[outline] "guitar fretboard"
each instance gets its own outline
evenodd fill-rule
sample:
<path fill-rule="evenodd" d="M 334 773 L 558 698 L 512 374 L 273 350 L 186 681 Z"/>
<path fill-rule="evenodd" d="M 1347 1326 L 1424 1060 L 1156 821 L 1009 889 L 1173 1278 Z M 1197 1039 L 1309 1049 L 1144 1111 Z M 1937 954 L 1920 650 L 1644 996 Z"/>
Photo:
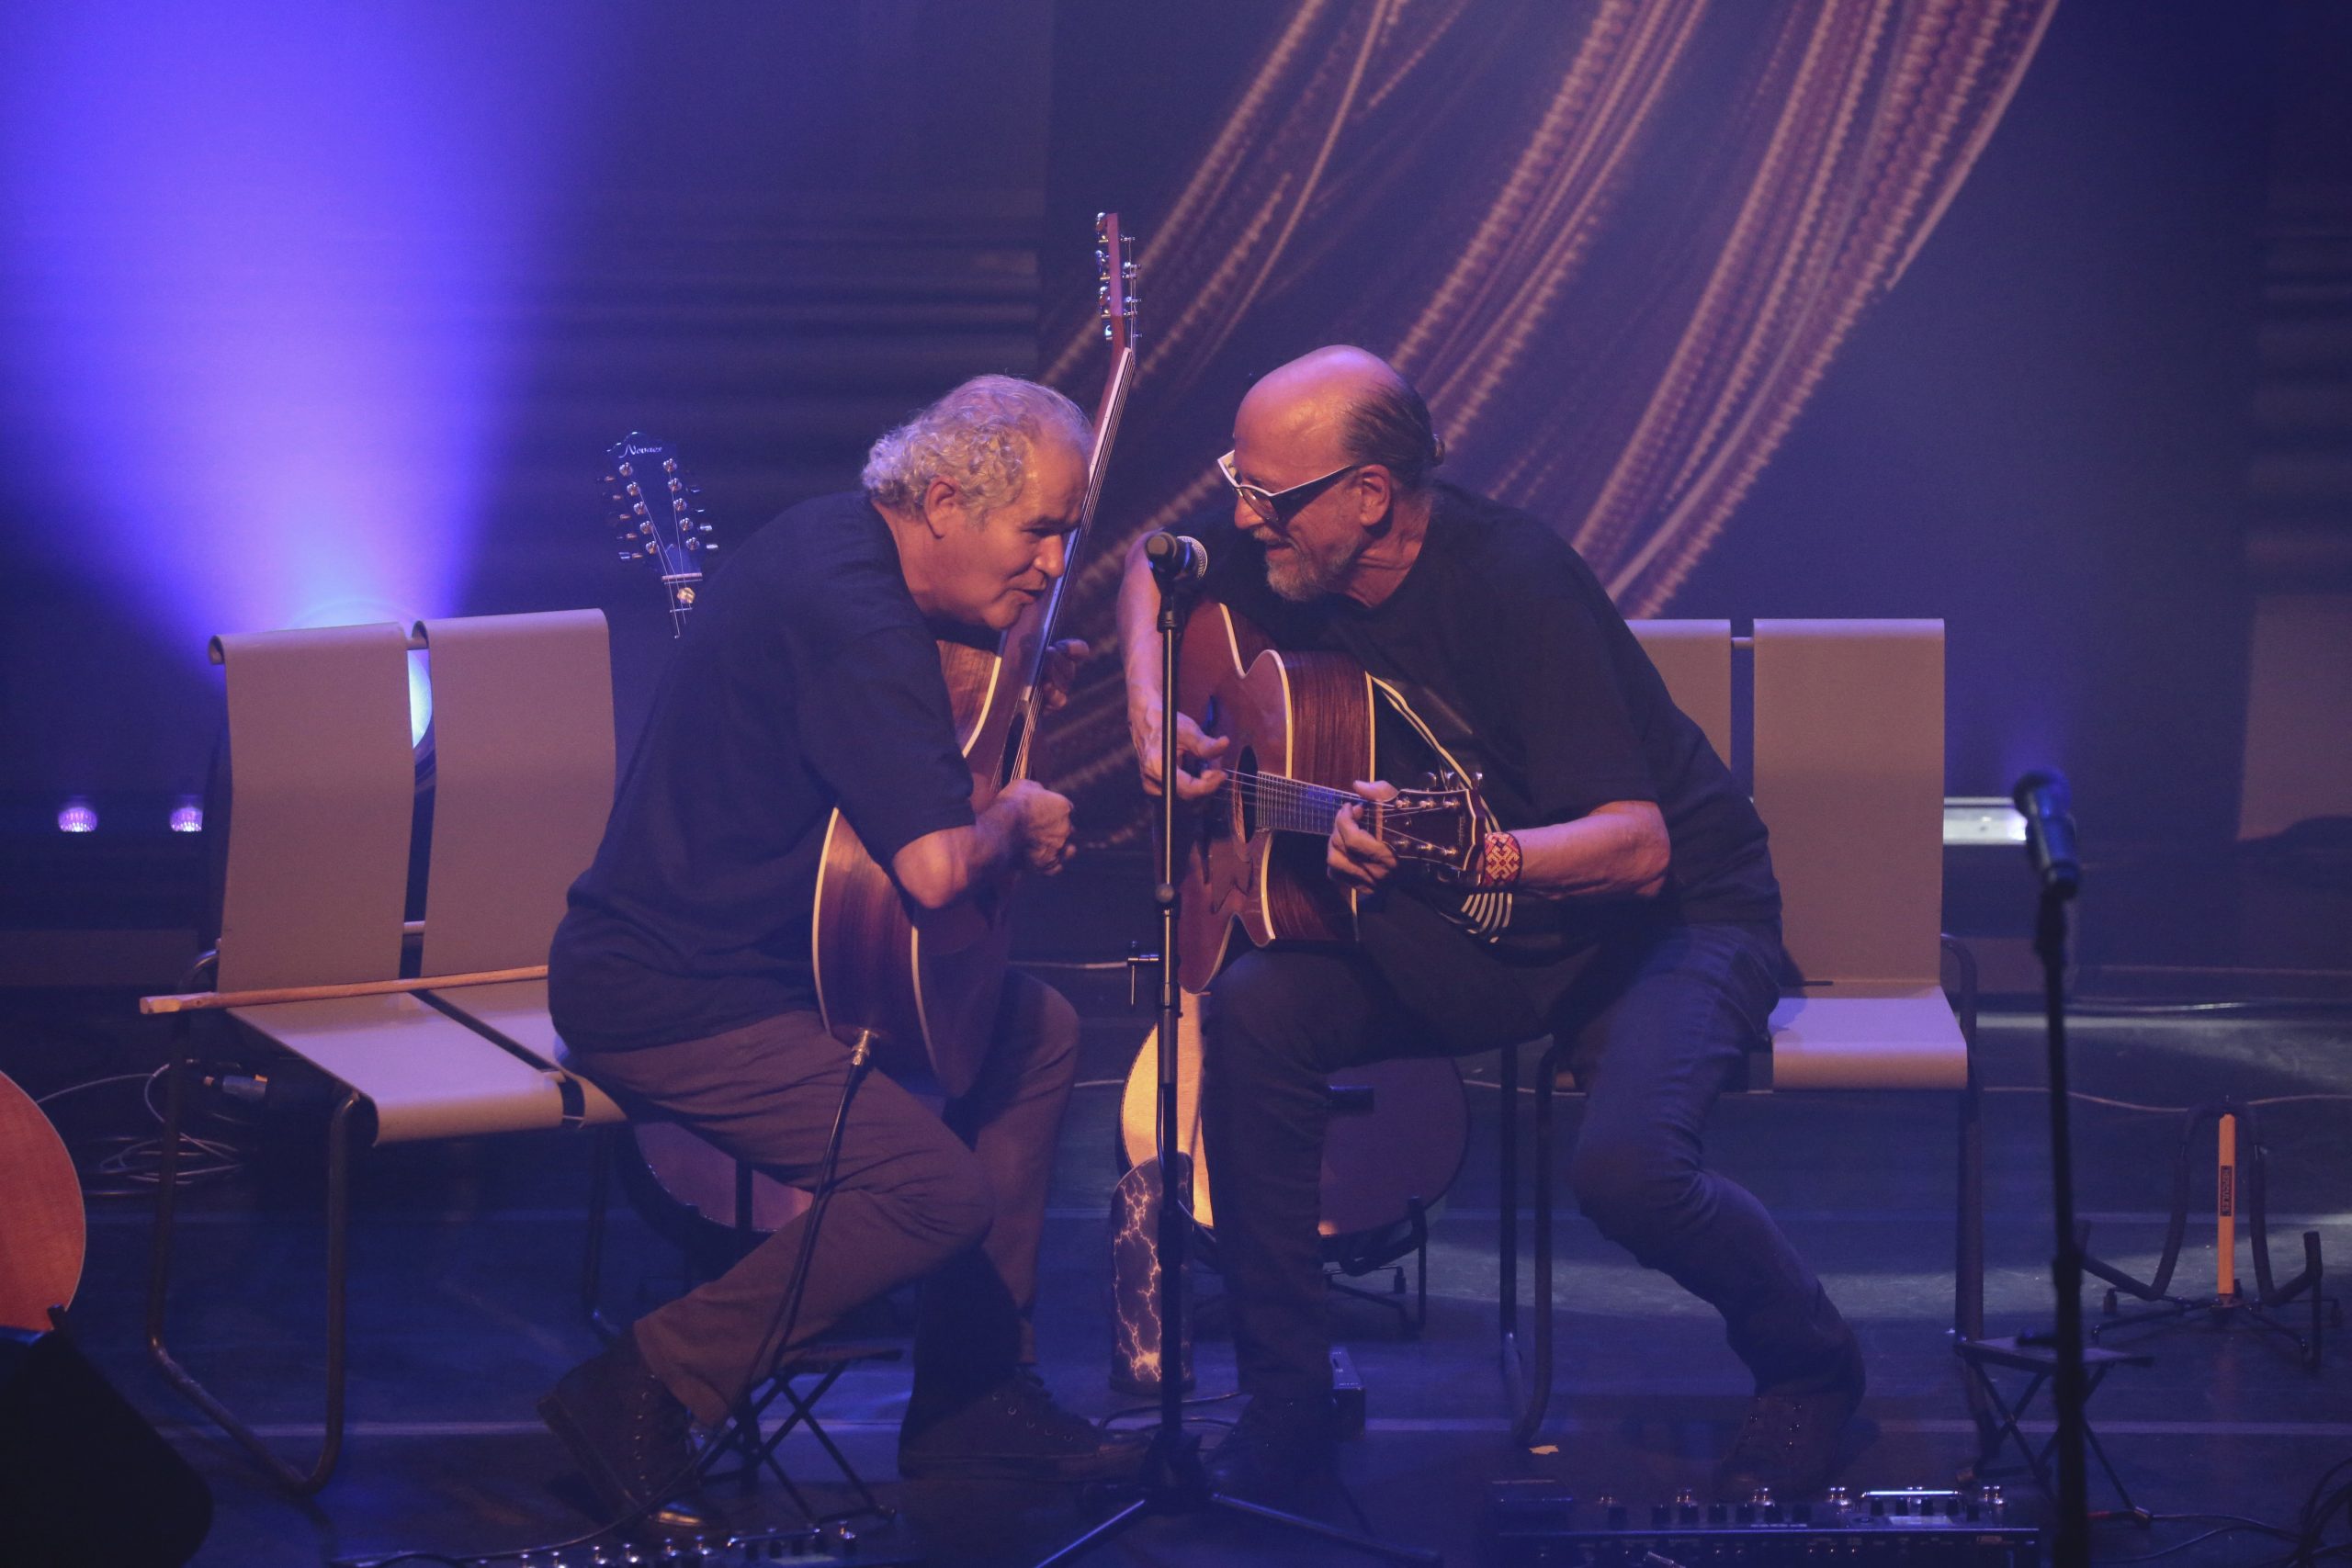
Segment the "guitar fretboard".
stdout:
<path fill-rule="evenodd" d="M 1338 811 L 1344 806 L 1368 804 L 1353 792 L 1313 784 L 1280 775 L 1231 773 L 1218 794 L 1235 795 L 1253 810 L 1256 821 L 1263 828 L 1327 836 Z"/>

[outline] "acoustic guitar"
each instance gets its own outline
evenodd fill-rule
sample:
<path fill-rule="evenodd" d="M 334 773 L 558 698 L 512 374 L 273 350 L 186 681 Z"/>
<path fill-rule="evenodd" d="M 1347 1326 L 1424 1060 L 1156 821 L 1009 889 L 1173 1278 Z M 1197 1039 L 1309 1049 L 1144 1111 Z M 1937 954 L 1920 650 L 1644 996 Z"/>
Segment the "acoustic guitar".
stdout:
<path fill-rule="evenodd" d="M 77 1173 L 64 1144 L 37 1103 L 16 1083 L 0 1074 L 0 1326 L 39 1333 L 51 1329 L 50 1308 L 70 1306 L 83 1272 L 86 1244 L 85 1218 Z"/>
<path fill-rule="evenodd" d="M 974 1084 L 989 1049 L 1012 938 L 1009 899 L 1001 888 L 922 920 L 838 809 L 828 822 L 814 911 L 812 945 L 820 1013 L 830 1032 L 847 1043 L 865 1032 L 874 1036 L 876 1065 L 902 1084 L 959 1097 Z M 1130 241 L 1114 212 L 1097 218 L 1099 303 L 1112 357 L 1095 419 L 1080 518 L 1066 540 L 1066 570 L 988 650 L 946 641 L 939 645 L 959 740 L 973 777 L 973 808 L 983 811 L 1011 784 L 1028 775 L 1046 698 L 1045 668 L 1068 587 L 1074 581 L 1135 371 L 1136 271 Z"/>
<path fill-rule="evenodd" d="M 1358 806 L 1365 829 L 1393 849 L 1403 864 L 1443 882 L 1470 879 L 1490 817 L 1472 782 L 1449 772 L 1385 803 L 1366 802 L 1352 789 L 1353 781 L 1377 778 L 1373 726 L 1379 695 L 1369 674 L 1343 654 L 1276 650 L 1262 632 L 1224 603 L 1204 598 L 1188 613 L 1179 653 L 1179 705 L 1208 736 L 1227 738 L 1226 784 L 1188 818 L 1194 837 L 1183 854 L 1186 870 L 1181 887 L 1181 982 L 1187 991 L 1204 991 L 1223 964 L 1237 929 L 1260 946 L 1277 940 L 1343 942 L 1355 938 L 1356 896 L 1333 883 L 1326 870 L 1326 841 L 1341 807 Z"/>
<path fill-rule="evenodd" d="M 695 605 L 703 574 L 700 562 L 718 547 L 696 488 L 686 481 L 674 446 L 634 431 L 608 450 L 609 469 L 605 478 L 621 560 L 651 560 L 660 570 L 675 636 L 683 635 L 686 616 Z"/>

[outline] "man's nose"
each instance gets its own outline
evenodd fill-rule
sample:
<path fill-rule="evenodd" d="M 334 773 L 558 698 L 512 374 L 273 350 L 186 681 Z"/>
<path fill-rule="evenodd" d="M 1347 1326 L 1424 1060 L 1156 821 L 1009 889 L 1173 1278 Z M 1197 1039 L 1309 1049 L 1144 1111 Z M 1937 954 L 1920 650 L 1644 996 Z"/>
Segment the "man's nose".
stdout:
<path fill-rule="evenodd" d="M 1037 565 L 1049 580 L 1057 580 L 1063 575 L 1067 563 L 1067 545 L 1064 536 L 1055 535 L 1047 540 L 1037 559 Z"/>

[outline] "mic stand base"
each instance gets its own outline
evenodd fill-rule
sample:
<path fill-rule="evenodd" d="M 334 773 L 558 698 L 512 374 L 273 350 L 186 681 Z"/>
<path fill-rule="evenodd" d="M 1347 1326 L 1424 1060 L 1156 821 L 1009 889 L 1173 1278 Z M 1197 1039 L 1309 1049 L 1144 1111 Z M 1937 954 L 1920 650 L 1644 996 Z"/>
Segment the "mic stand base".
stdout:
<path fill-rule="evenodd" d="M 1060 1568 L 1150 1517 L 1203 1515 L 1217 1510 L 1249 1517 L 1393 1562 L 1432 1565 L 1442 1564 L 1442 1554 L 1431 1550 L 1396 1545 L 1212 1489 L 1206 1475 L 1196 1434 L 1161 1427 L 1146 1460 L 1140 1494 L 1099 1524 L 1041 1562 L 1035 1568 Z"/>

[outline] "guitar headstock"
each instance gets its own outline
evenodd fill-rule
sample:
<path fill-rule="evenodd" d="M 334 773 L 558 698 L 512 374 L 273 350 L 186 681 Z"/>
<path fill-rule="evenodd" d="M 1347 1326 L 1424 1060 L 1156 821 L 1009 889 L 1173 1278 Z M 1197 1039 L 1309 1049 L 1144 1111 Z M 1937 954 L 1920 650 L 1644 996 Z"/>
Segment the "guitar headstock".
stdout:
<path fill-rule="evenodd" d="M 1096 227 L 1096 252 L 1098 284 L 1098 312 L 1103 321 L 1103 335 L 1110 344 L 1114 364 L 1133 348 L 1138 313 L 1136 290 L 1138 276 L 1134 255 L 1134 237 L 1123 230 L 1118 213 L 1098 213 Z"/>
<path fill-rule="evenodd" d="M 1375 805 L 1366 813 L 1368 828 L 1403 861 L 1423 864 L 1442 880 L 1459 880 L 1471 876 L 1476 869 L 1480 850 L 1480 818 L 1476 792 L 1470 785 L 1456 784 L 1428 788 L 1400 790 L 1395 799 Z"/>
<path fill-rule="evenodd" d="M 634 432 L 609 448 L 605 484 L 622 560 L 650 559 L 658 565 L 667 592 L 674 630 L 682 633 L 684 615 L 694 606 L 702 575 L 701 559 L 718 547 L 699 499 L 700 490 L 686 481 L 673 446 Z"/>

